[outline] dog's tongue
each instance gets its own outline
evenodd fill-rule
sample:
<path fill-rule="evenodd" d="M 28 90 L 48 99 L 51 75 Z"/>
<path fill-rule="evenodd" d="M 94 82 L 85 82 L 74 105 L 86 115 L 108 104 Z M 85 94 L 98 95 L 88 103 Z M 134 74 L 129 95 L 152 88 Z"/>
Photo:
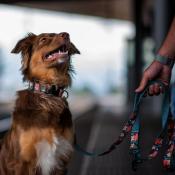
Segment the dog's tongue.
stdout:
<path fill-rule="evenodd" d="M 49 62 L 50 61 L 57 60 L 62 58 L 66 58 L 68 55 L 68 53 L 66 52 L 56 52 L 54 53 L 48 57 Z"/>
<path fill-rule="evenodd" d="M 52 54 L 52 57 L 54 60 L 60 58 L 61 54 L 60 56 L 60 53 L 56 52 L 57 53 Z"/>

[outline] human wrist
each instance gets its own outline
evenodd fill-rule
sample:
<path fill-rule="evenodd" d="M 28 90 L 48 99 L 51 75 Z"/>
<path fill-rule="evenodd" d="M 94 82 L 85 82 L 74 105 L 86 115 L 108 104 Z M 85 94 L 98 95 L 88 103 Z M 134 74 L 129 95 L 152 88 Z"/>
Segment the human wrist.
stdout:
<path fill-rule="evenodd" d="M 155 58 L 155 61 L 157 61 L 164 65 L 165 65 L 171 68 L 172 69 L 174 65 L 175 61 L 175 60 L 168 57 L 163 56 L 159 54 L 157 54 Z"/>

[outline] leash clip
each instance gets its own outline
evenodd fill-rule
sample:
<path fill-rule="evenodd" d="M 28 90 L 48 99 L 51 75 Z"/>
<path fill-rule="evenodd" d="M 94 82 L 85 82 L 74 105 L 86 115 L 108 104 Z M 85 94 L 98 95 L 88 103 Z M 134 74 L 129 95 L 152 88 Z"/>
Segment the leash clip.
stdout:
<path fill-rule="evenodd" d="M 69 95 L 68 91 L 64 89 L 62 92 L 62 98 L 68 99 Z"/>

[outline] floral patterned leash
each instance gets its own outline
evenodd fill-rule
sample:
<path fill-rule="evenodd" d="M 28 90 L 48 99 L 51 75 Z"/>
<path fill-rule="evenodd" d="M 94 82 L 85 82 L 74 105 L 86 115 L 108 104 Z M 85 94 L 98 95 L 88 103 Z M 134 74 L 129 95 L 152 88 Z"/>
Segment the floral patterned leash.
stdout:
<path fill-rule="evenodd" d="M 166 135 L 167 128 L 168 126 L 168 147 L 166 151 L 165 155 L 163 159 L 163 166 L 168 170 L 174 170 L 175 166 L 174 167 L 175 161 L 175 120 L 170 111 L 170 96 L 168 90 L 166 91 L 164 99 L 162 115 L 162 126 L 163 128 L 159 136 L 156 138 L 149 155 L 147 158 L 142 158 L 141 156 L 139 144 L 139 139 L 140 121 L 140 117 L 138 116 L 140 104 L 142 99 L 147 91 L 150 84 L 154 83 L 156 82 L 150 82 L 143 92 L 141 93 L 136 93 L 135 95 L 133 111 L 131 113 L 129 117 L 129 119 L 124 126 L 118 138 L 108 149 L 101 153 L 95 153 L 84 150 L 77 142 L 75 138 L 75 149 L 85 155 L 90 156 L 103 156 L 110 153 L 117 148 L 118 145 L 122 143 L 126 136 L 131 132 L 131 138 L 130 151 L 133 158 L 132 164 L 132 168 L 134 171 L 137 170 L 139 164 L 144 162 L 145 161 L 150 160 L 156 157 L 163 143 L 163 141 Z M 160 82 L 157 82 L 162 86 L 164 85 Z"/>
<path fill-rule="evenodd" d="M 171 95 L 169 89 L 167 89 L 165 94 L 164 96 L 162 108 L 162 130 L 159 135 L 155 140 L 151 150 L 148 157 L 143 159 L 144 158 L 141 158 L 139 143 L 139 134 L 140 124 L 139 117 L 132 128 L 131 135 L 131 141 L 130 148 L 131 154 L 133 158 L 132 164 L 132 168 L 135 172 L 137 169 L 139 164 L 145 161 L 150 160 L 156 157 L 157 156 L 159 151 L 163 144 L 164 139 L 166 142 L 166 149 L 165 156 L 164 154 L 163 161 L 163 167 L 167 170 L 174 171 L 175 169 L 175 115 L 171 114 L 175 114 L 175 109 L 173 113 L 172 108 L 175 104 L 175 98 L 174 99 L 173 97 L 171 103 L 170 104 L 170 99 Z M 172 92 L 173 90 L 172 94 L 174 94 L 174 98 L 175 96 L 175 90 L 173 87 Z M 166 136 L 168 133 L 168 140 L 166 141 L 166 140 Z"/>

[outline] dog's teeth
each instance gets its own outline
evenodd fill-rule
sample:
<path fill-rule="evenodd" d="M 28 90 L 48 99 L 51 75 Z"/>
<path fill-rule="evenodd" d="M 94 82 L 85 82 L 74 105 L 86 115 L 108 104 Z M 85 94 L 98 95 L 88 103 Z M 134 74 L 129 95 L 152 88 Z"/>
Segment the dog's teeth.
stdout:
<path fill-rule="evenodd" d="M 52 56 L 53 55 L 49 55 L 48 58 L 51 58 Z"/>

